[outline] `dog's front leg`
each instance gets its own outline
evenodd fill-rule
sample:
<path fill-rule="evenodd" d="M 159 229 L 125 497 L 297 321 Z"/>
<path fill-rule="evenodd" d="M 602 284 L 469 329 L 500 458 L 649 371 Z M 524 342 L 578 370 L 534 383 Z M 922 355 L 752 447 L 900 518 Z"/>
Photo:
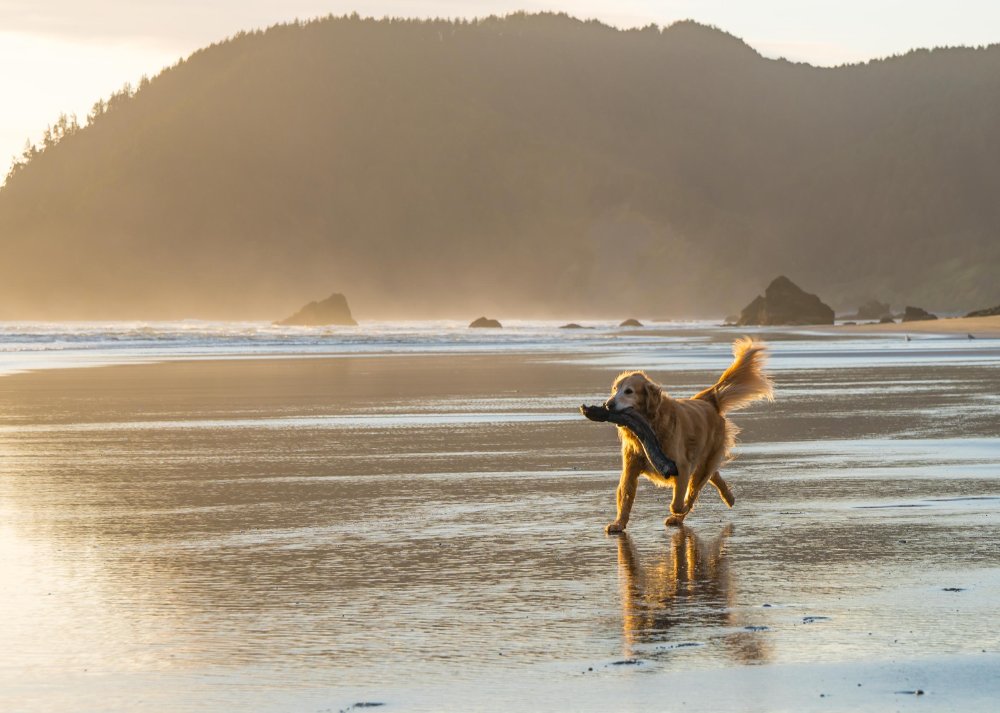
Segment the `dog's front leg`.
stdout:
<path fill-rule="evenodd" d="M 691 508 L 686 505 L 686 493 L 690 479 L 690 475 L 685 469 L 681 469 L 673 484 L 673 490 L 670 508 L 671 515 L 663 523 L 668 526 L 679 526 L 683 524 L 684 518 Z"/>
<path fill-rule="evenodd" d="M 627 442 L 622 445 L 622 472 L 616 494 L 617 515 L 615 521 L 607 525 L 605 529 L 607 533 L 619 533 L 624 531 L 627 525 L 637 489 L 638 479 L 643 467 L 647 467 L 645 457 L 636 451 Z"/>

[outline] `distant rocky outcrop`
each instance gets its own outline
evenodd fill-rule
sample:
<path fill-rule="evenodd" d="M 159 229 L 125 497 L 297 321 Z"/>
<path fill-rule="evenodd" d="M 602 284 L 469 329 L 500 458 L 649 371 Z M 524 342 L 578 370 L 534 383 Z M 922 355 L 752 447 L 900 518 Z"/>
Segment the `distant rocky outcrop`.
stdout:
<path fill-rule="evenodd" d="M 633 318 L 629 318 L 620 323 L 618 327 L 641 327 L 644 325 L 637 320 Z"/>
<path fill-rule="evenodd" d="M 559 327 L 562 329 L 587 329 L 578 323 L 568 323 Z"/>
<path fill-rule="evenodd" d="M 779 276 L 768 285 L 763 296 L 757 296 L 741 313 L 737 325 L 742 326 L 765 325 L 813 325 L 834 323 L 834 311 L 816 295 L 805 292 L 785 276 Z"/>
<path fill-rule="evenodd" d="M 498 320 L 489 318 L 484 316 L 475 320 L 469 324 L 469 328 L 502 328 L 502 324 Z"/>
<path fill-rule="evenodd" d="M 891 308 L 889 304 L 872 299 L 859 307 L 856 314 L 853 318 L 860 320 L 880 320 L 884 317 L 891 316 Z"/>
<path fill-rule="evenodd" d="M 921 308 L 912 306 L 906 306 L 902 318 L 902 322 L 924 321 L 937 320 L 937 316 Z"/>
<path fill-rule="evenodd" d="M 291 316 L 276 323 L 283 326 L 312 326 L 333 325 L 356 326 L 357 322 L 353 318 L 345 296 L 340 293 L 335 293 L 321 302 L 312 301 Z"/>
<path fill-rule="evenodd" d="M 980 317 L 995 316 L 1000 316 L 1000 305 L 990 308 L 977 310 L 964 315 L 968 318 Z"/>

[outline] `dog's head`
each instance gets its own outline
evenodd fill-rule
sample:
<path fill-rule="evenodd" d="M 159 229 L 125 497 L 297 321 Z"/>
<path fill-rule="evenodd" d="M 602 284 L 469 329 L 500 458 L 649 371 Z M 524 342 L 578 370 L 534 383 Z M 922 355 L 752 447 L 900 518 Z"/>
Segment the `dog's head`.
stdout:
<path fill-rule="evenodd" d="M 611 396 L 605 404 L 609 411 L 620 411 L 630 408 L 634 408 L 648 418 L 651 418 L 662 398 L 662 389 L 643 372 L 642 371 L 625 372 L 618 376 L 613 385 L 611 392 Z"/>

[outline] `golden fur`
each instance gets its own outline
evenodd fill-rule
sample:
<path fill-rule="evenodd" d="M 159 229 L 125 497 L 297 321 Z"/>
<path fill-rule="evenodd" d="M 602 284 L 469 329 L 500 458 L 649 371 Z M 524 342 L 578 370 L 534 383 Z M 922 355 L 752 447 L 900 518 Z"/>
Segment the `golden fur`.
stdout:
<path fill-rule="evenodd" d="M 690 398 L 674 399 L 642 371 L 624 372 L 615 380 L 607 407 L 613 411 L 633 407 L 645 416 L 656 433 L 664 452 L 676 462 L 679 474 L 674 477 L 663 477 L 649 464 L 640 443 L 626 428 L 618 427 L 622 445 L 622 473 L 617 492 L 617 518 L 605 528 L 610 533 L 623 531 L 627 525 L 640 474 L 660 486 L 674 488 L 667 525 L 680 525 L 693 507 L 705 483 L 712 483 L 727 506 L 732 507 L 736 498 L 717 470 L 729 460 L 739 430 L 725 415 L 758 399 L 773 400 L 773 384 L 763 370 L 766 359 L 765 346 L 745 337 L 733 343 L 734 361 L 714 385 Z"/>

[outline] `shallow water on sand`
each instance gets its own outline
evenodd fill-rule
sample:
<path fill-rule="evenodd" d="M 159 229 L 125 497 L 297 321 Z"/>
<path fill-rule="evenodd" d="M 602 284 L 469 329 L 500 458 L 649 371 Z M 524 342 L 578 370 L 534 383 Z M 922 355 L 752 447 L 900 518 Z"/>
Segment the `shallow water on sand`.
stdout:
<path fill-rule="evenodd" d="M 723 471 L 738 494 L 732 512 L 707 491 L 683 529 L 663 528 L 669 495 L 643 481 L 627 536 L 609 537 L 601 529 L 613 516 L 617 460 L 614 430 L 575 416 L 576 403 L 601 399 L 617 367 L 567 355 L 179 363 L 13 376 L 0 378 L 0 608 L 8 614 L 0 641 L 0 702 L 5 710 L 341 710 L 362 702 L 386 704 L 381 710 L 662 709 L 664 699 L 688 710 L 909 709 L 919 697 L 920 708 L 992 710 L 1000 689 L 1000 414 L 1000 357 L 981 346 L 959 365 L 907 363 L 899 348 L 859 366 L 853 346 L 839 359 L 832 341 L 823 367 L 790 367 L 797 344 L 776 343 L 777 402 L 735 415 L 743 430 L 739 458 Z M 697 368 L 663 363 L 654 375 L 681 396 L 714 381 L 726 350 L 718 344 Z"/>

